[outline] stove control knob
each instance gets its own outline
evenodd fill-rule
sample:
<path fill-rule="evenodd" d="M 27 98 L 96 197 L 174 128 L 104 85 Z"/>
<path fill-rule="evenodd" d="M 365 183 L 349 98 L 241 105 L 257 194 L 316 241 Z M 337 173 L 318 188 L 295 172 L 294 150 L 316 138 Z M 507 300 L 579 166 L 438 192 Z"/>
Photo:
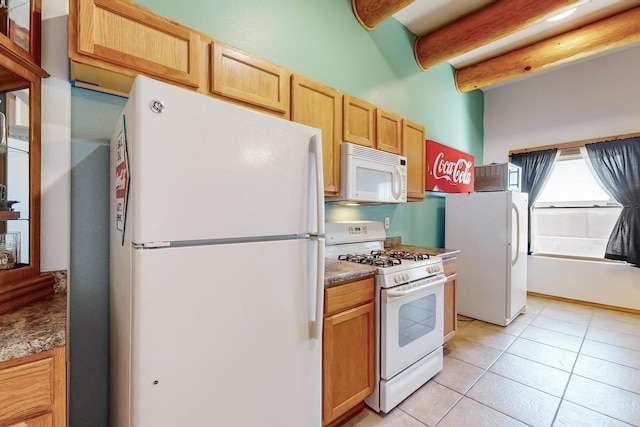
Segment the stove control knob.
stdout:
<path fill-rule="evenodd" d="M 409 274 L 405 272 L 403 275 L 403 277 L 404 281 L 408 281 L 409 279 Z"/>
<path fill-rule="evenodd" d="M 398 284 L 402 282 L 402 278 L 401 275 L 396 275 L 395 277 L 394 275 L 394 280 L 396 284 Z"/>

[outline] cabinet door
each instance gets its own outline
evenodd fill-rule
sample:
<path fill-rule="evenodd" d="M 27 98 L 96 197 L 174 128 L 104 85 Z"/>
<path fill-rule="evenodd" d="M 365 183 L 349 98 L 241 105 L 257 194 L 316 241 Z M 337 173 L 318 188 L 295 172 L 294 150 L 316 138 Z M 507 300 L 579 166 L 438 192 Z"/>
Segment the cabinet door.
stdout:
<path fill-rule="evenodd" d="M 163 80 L 193 87 L 198 86 L 199 35 L 135 4 L 110 0 L 74 0 L 70 2 L 70 9 L 77 3 L 77 10 L 70 10 L 70 20 L 76 19 L 76 29 L 70 33 L 70 46 L 77 36 L 76 47 L 78 54 L 136 71 Z M 75 59 L 73 53 L 70 48 L 71 59 Z"/>
<path fill-rule="evenodd" d="M 323 425 L 328 424 L 364 400 L 367 396 L 373 392 L 375 377 L 375 351 L 374 302 L 366 304 L 325 318 L 324 323 L 323 358 Z"/>
<path fill-rule="evenodd" d="M 402 117 L 396 114 L 377 108 L 376 111 L 376 148 L 380 150 L 397 154 L 402 154 Z"/>
<path fill-rule="evenodd" d="M 375 148 L 375 106 L 345 93 L 344 98 L 343 129 L 343 137 L 344 141 L 353 143 L 373 148 Z"/>
<path fill-rule="evenodd" d="M 447 278 L 447 280 L 444 285 L 444 342 L 446 342 L 455 336 L 457 332 L 457 307 L 456 303 L 457 291 L 456 281 L 457 279 L 456 258 L 454 257 L 443 261 L 444 273 Z"/>
<path fill-rule="evenodd" d="M 291 90 L 291 120 L 300 123 L 321 129 L 322 133 L 322 141 L 325 196 L 338 196 L 340 192 L 340 151 L 342 124 L 342 96 L 339 91 L 295 73 L 292 77 Z"/>
<path fill-rule="evenodd" d="M 53 417 L 52 413 L 48 413 L 43 415 L 16 423 L 7 427 L 53 427 Z"/>
<path fill-rule="evenodd" d="M 403 119 L 403 130 L 402 134 L 403 140 L 403 154 L 407 159 L 407 196 L 408 200 L 423 200 L 425 197 L 425 164 L 426 158 L 425 127 L 418 123 Z"/>
<path fill-rule="evenodd" d="M 0 397 L 0 426 L 12 421 L 15 423 L 8 425 L 43 426 L 52 425 L 56 427 L 62 427 L 66 425 L 66 376 L 65 353 L 64 347 L 23 358 L 0 363 Z M 47 412 L 49 416 L 41 417 L 34 417 L 34 415 Z M 23 420 L 22 424 L 16 420 Z"/>
<path fill-rule="evenodd" d="M 212 56 L 212 93 L 242 102 L 287 119 L 289 118 L 290 91 L 290 72 L 285 68 L 221 43 L 214 42 Z"/>

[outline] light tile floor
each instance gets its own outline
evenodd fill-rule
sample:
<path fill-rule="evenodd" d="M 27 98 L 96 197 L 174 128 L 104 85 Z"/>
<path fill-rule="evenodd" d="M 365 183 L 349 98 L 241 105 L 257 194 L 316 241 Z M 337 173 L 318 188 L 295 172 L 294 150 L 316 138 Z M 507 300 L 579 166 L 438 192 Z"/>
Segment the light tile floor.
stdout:
<path fill-rule="evenodd" d="M 633 314 L 529 296 L 526 312 L 505 328 L 476 320 L 459 317 L 458 335 L 445 345 L 444 369 L 437 375 L 388 414 L 377 414 L 368 408 L 346 423 L 347 427 L 425 427 L 571 426 L 640 426 L 640 315 Z"/>

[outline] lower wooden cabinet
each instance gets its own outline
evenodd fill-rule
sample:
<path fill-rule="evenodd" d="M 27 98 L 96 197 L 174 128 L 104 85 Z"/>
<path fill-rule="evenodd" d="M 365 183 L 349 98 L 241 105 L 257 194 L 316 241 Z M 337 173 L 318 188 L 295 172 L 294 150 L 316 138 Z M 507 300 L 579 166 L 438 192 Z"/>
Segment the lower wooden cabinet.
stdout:
<path fill-rule="evenodd" d="M 66 427 L 66 363 L 65 348 L 63 347 L 33 355 L 0 363 L 0 418 L 0 425 L 10 427 Z"/>
<path fill-rule="evenodd" d="M 444 341 L 445 343 L 456 335 L 457 331 L 457 324 L 456 285 L 456 280 L 457 276 L 456 271 L 456 257 L 443 260 L 444 271 L 447 278 L 447 280 L 444 285 Z"/>
<path fill-rule="evenodd" d="M 362 404 L 365 398 L 373 392 L 375 379 L 375 328 L 374 297 L 374 280 L 372 276 L 364 279 L 337 285 L 325 290 L 324 330 L 323 335 L 323 426 L 331 425 L 355 407 Z"/>

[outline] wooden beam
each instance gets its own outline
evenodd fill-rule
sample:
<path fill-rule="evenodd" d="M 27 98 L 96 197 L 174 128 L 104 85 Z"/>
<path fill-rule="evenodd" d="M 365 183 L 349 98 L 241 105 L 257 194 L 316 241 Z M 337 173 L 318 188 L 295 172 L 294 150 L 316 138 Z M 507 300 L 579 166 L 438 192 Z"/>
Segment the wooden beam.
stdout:
<path fill-rule="evenodd" d="M 363 27 L 369 30 L 375 29 L 376 25 L 413 2 L 415 0 L 352 0 L 352 7 L 356 17 Z"/>
<path fill-rule="evenodd" d="M 486 7 L 432 33 L 418 38 L 415 44 L 415 57 L 420 67 L 425 70 L 435 65 L 500 39 L 531 26 L 550 16 L 553 12 L 565 10 L 584 0 L 500 0 Z"/>
<path fill-rule="evenodd" d="M 457 70 L 455 78 L 457 87 L 459 92 L 464 93 L 504 81 L 555 67 L 600 53 L 640 42 L 640 6 L 566 33 L 511 52 L 484 62 Z"/>

